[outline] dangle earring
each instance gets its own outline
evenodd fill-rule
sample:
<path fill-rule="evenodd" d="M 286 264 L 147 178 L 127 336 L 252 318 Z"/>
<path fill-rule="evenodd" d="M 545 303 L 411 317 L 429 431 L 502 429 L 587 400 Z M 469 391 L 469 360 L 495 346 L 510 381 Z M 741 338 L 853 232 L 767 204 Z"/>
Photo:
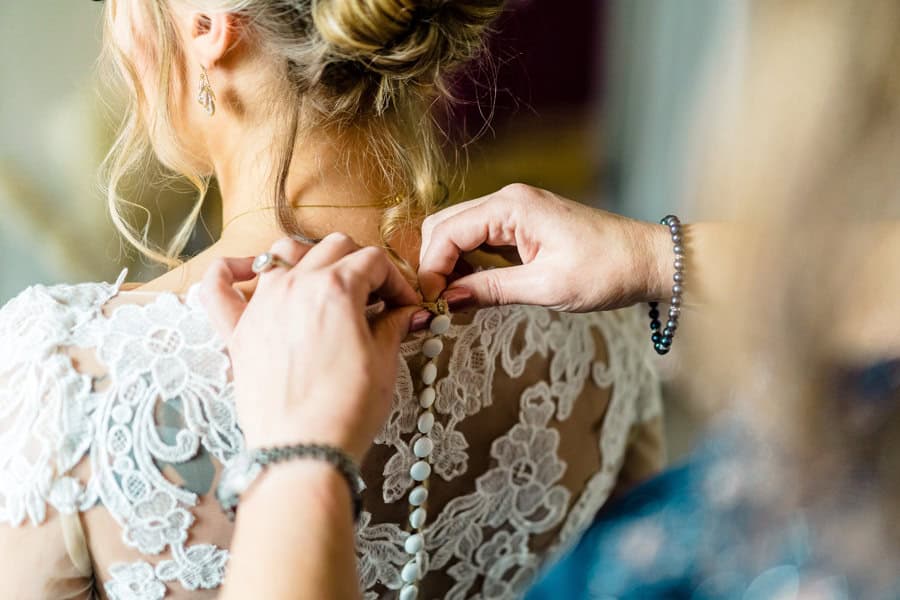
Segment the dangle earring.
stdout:
<path fill-rule="evenodd" d="M 207 71 L 205 67 L 201 66 L 201 70 L 199 91 L 197 99 L 210 117 L 214 116 L 216 110 L 215 95 L 209 81 Z"/>

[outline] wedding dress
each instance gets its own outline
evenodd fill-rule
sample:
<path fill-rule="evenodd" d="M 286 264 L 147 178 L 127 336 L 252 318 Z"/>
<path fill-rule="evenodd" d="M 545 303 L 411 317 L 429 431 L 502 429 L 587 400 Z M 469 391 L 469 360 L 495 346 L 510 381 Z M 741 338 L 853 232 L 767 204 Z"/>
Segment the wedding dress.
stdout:
<path fill-rule="evenodd" d="M 29 287 L 0 310 L 0 563 L 3 567 L 3 598 L 100 598 L 144 600 L 214 597 L 223 579 L 232 527 L 213 498 L 219 471 L 244 445 L 236 422 L 228 356 L 197 298 L 195 285 L 185 296 L 123 290 L 124 271 L 116 282 Z M 633 309 L 585 315 L 558 314 L 541 308 L 510 306 L 455 314 L 440 364 L 426 540 L 429 558 L 421 598 L 513 598 L 521 596 L 542 565 L 571 547 L 616 487 L 650 474 L 662 464 L 657 378 L 648 362 L 650 345 L 642 313 Z M 408 469 L 415 459 L 410 445 L 416 428 L 418 372 L 424 335 L 412 335 L 403 344 L 392 413 L 363 465 L 365 509 L 357 528 L 359 579 L 366 598 L 396 597 L 401 581 L 408 510 L 405 495 L 413 485 Z"/>

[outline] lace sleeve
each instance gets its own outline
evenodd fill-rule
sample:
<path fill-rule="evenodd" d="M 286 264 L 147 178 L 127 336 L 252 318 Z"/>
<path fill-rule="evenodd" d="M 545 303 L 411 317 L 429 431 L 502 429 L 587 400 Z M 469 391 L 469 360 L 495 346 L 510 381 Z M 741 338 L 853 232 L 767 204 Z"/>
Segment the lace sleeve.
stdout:
<path fill-rule="evenodd" d="M 77 372 L 70 359 L 62 350 L 73 342 L 80 324 L 108 291 L 108 286 L 94 285 L 89 287 L 48 288 L 41 286 L 30 287 L 0 309 L 0 562 L 5 593 L 18 598 L 46 597 L 63 598 L 88 597 L 90 565 L 77 557 L 86 555 L 78 546 L 79 509 L 91 503 L 90 495 L 74 471 L 90 447 L 92 426 L 88 411 L 92 400 L 91 378 Z"/>

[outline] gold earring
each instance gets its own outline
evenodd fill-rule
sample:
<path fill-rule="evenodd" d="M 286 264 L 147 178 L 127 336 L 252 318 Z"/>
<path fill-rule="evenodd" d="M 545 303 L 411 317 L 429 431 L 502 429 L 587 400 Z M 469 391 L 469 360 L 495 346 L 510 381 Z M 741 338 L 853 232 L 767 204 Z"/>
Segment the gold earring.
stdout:
<path fill-rule="evenodd" d="M 206 68 L 201 66 L 200 85 L 197 99 L 210 117 L 214 116 L 216 110 L 215 95 L 209 81 Z"/>

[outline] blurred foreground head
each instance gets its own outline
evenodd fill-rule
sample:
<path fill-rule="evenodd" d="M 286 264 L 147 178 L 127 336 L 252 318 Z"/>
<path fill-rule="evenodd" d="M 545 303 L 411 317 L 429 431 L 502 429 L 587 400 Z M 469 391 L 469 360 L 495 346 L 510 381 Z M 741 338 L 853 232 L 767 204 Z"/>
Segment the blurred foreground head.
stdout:
<path fill-rule="evenodd" d="M 894 578 L 900 529 L 900 367 L 900 316 L 900 27 L 900 4 L 894 0 L 775 0 L 752 3 L 752 27 L 741 62 L 741 87 L 726 103 L 714 97 L 713 134 L 706 141 L 699 197 L 707 213 L 739 221 L 743 235 L 734 242 L 734 252 L 720 257 L 731 279 L 726 283 L 730 301 L 709 309 L 711 314 L 692 347 L 694 397 L 737 412 L 741 422 L 764 440 L 779 466 L 769 498 L 777 505 L 806 508 L 819 518 L 824 540 L 839 562 L 866 568 L 875 579 L 884 566 Z"/>

